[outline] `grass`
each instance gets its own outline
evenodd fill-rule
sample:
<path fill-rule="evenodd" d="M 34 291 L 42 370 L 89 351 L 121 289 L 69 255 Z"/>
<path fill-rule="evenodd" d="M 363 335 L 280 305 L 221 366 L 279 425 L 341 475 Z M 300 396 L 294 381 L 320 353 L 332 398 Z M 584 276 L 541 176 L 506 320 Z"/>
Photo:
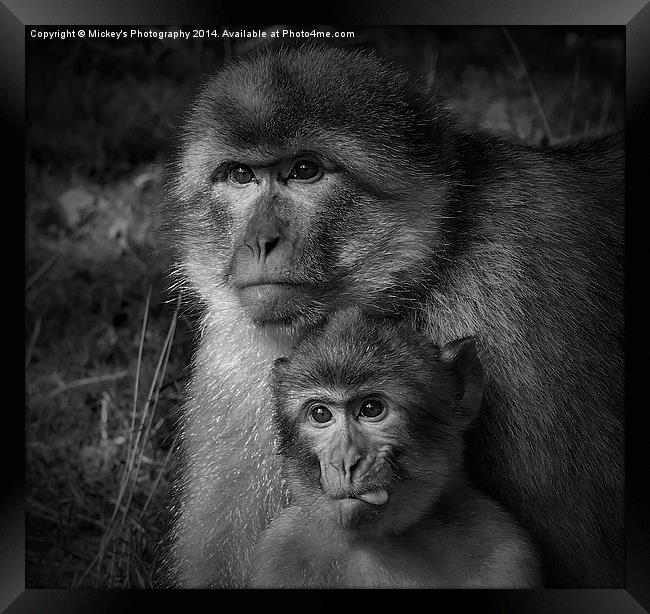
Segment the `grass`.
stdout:
<path fill-rule="evenodd" d="M 169 516 L 170 471 L 178 407 L 182 401 L 196 329 L 196 314 L 167 288 L 168 257 L 159 248 L 154 231 L 165 146 L 202 73 L 220 64 L 225 50 L 222 45 L 120 44 L 40 41 L 28 47 L 28 112 L 26 162 L 26 214 L 27 250 L 25 363 L 27 388 L 26 433 L 26 575 L 28 587 L 95 587 L 148 588 L 154 586 Z M 506 34 L 494 28 L 387 30 L 361 29 L 359 39 L 423 72 L 468 123 L 533 144 L 606 132 L 623 127 L 622 38 L 602 30 L 549 30 L 542 35 L 530 29 L 511 29 Z"/>
<path fill-rule="evenodd" d="M 26 354 L 28 408 L 26 416 L 27 524 L 27 578 L 30 586 L 151 587 L 160 553 L 157 548 L 167 524 L 168 478 L 175 408 L 181 399 L 191 347 L 194 322 L 179 314 L 179 302 L 165 293 L 165 265 L 147 243 L 149 219 L 136 213 L 151 196 L 151 184 L 160 184 L 160 169 L 149 167 L 146 185 L 137 180 L 144 174 L 94 190 L 105 205 L 95 202 L 74 230 L 34 227 L 31 215 L 38 217 L 39 199 L 35 196 L 28 220 L 29 256 L 42 264 L 28 279 Z"/>

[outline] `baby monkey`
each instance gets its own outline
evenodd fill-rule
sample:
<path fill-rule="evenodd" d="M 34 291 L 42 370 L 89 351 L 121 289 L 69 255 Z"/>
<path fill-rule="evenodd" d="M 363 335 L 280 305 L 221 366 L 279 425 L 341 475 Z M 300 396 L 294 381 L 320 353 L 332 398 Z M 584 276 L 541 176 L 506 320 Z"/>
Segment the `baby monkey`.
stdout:
<path fill-rule="evenodd" d="M 479 413 L 483 392 L 483 373 L 472 339 L 461 339 L 439 348 L 408 325 L 374 318 L 355 308 L 337 312 L 321 329 L 313 332 L 296 347 L 290 357 L 276 360 L 272 373 L 273 410 L 284 474 L 289 487 L 292 503 L 270 523 L 257 545 L 250 585 L 261 588 L 527 588 L 541 585 L 538 562 L 532 543 L 512 517 L 497 503 L 472 487 L 463 469 L 463 432 Z"/>

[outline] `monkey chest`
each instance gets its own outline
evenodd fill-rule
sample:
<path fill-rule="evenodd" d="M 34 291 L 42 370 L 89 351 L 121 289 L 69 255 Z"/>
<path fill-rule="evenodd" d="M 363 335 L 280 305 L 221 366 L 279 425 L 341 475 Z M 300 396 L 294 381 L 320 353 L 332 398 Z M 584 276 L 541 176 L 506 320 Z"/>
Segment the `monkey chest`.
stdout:
<path fill-rule="evenodd" d="M 409 552 L 361 547 L 350 551 L 344 563 L 340 568 L 343 573 L 342 583 L 345 587 L 354 588 L 430 588 L 443 587 L 447 585 L 446 578 L 439 571 L 431 558 L 414 551 Z"/>

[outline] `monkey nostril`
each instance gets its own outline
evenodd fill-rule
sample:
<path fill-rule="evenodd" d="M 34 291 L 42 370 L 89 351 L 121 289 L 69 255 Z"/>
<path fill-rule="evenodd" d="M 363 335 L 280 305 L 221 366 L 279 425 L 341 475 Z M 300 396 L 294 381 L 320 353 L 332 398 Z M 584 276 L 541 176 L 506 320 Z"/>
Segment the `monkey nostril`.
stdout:
<path fill-rule="evenodd" d="M 267 241 L 266 245 L 266 249 L 267 253 L 268 253 L 274 249 L 277 245 L 279 243 L 280 239 L 279 237 L 275 237 L 272 239 Z"/>
<path fill-rule="evenodd" d="M 344 463 L 344 468 L 346 476 L 349 481 L 353 480 L 355 472 L 356 472 L 361 462 L 362 458 L 361 456 L 356 456 L 351 458 Z"/>
<path fill-rule="evenodd" d="M 261 259 L 263 259 L 269 255 L 275 248 L 278 244 L 280 240 L 280 236 L 270 237 L 259 236 L 257 241 L 259 249 L 259 254 Z"/>

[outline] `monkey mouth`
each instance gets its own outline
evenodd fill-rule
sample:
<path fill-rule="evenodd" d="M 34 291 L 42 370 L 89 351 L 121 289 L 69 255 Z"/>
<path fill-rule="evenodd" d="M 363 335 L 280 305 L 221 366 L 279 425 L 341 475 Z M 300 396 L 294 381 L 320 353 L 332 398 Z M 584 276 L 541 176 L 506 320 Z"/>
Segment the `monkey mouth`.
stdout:
<path fill-rule="evenodd" d="M 294 281 L 272 280 L 256 280 L 254 281 L 241 283 L 236 285 L 235 289 L 238 294 L 240 300 L 244 303 L 272 303 L 279 300 L 285 300 L 296 295 L 305 295 L 309 293 L 312 288 L 312 284 Z"/>
<path fill-rule="evenodd" d="M 272 279 L 261 278 L 252 281 L 244 282 L 237 284 L 236 289 L 240 291 L 251 288 L 267 287 L 266 286 L 272 287 L 289 288 L 287 289 L 306 287 L 312 285 L 305 282 L 293 281 L 292 280 Z"/>
<path fill-rule="evenodd" d="M 387 503 L 388 499 L 388 492 L 384 489 L 379 490 L 373 490 L 358 494 L 357 498 L 370 504 L 379 506 Z"/>
<path fill-rule="evenodd" d="M 253 320 L 263 322 L 281 320 L 290 320 L 300 313 L 302 305 L 310 302 L 315 287 L 311 284 L 293 281 L 260 279 L 254 281 L 237 284 L 235 288 L 239 302 Z"/>
<path fill-rule="evenodd" d="M 385 488 L 379 488 L 360 492 L 346 493 L 339 497 L 336 497 L 340 500 L 358 500 L 377 506 L 383 505 L 387 502 L 389 497 L 388 492 Z"/>

